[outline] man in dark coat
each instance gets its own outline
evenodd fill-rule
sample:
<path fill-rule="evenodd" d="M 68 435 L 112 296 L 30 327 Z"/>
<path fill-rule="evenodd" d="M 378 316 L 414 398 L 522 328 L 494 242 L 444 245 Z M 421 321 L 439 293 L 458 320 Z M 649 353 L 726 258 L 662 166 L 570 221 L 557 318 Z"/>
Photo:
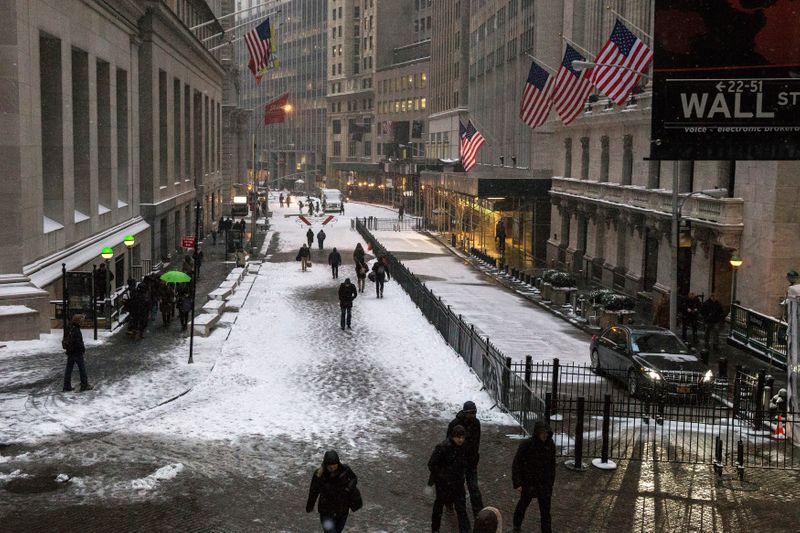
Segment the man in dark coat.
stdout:
<path fill-rule="evenodd" d="M 338 294 L 341 310 L 341 329 L 344 330 L 346 325 L 349 330 L 351 327 L 351 313 L 354 299 L 357 297 L 357 291 L 355 285 L 352 284 L 349 278 L 346 278 L 344 282 L 339 286 Z"/>
<path fill-rule="evenodd" d="M 456 511 L 459 527 L 459 533 L 470 533 L 470 524 L 466 509 L 464 485 L 465 481 L 466 459 L 463 446 L 465 441 L 466 432 L 463 426 L 455 426 L 450 432 L 450 437 L 436 446 L 427 465 L 431 473 L 428 484 L 436 486 L 436 498 L 433 505 L 431 524 L 432 532 L 437 533 L 440 528 L 443 509 L 445 505 L 453 505 Z"/>
<path fill-rule="evenodd" d="M 520 533 L 526 510 L 534 497 L 538 500 L 541 518 L 541 532 L 546 533 L 551 533 L 551 520 L 550 511 L 552 491 L 555 479 L 555 445 L 552 439 L 553 432 L 545 422 L 540 421 L 535 424 L 532 438 L 523 441 L 519 446 L 512 465 L 512 482 L 515 489 L 521 489 L 520 499 L 516 507 L 513 519 L 513 531 Z"/>
<path fill-rule="evenodd" d="M 481 423 L 476 417 L 477 408 L 474 402 L 468 401 L 464 403 L 463 408 L 449 424 L 446 437 L 450 438 L 455 427 L 462 426 L 466 433 L 463 447 L 466 463 L 465 478 L 470 497 L 470 502 L 475 518 L 484 506 L 478 482 L 477 467 L 480 456 L 479 452 L 481 433 Z"/>
<path fill-rule="evenodd" d="M 705 348 L 711 352 L 718 351 L 719 347 L 720 324 L 724 321 L 726 314 L 721 304 L 716 298 L 716 294 L 711 294 L 707 300 L 702 305 L 701 311 L 705 325 Z"/>
<path fill-rule="evenodd" d="M 376 294 L 377 298 L 383 298 L 384 287 L 388 272 L 388 271 L 382 257 L 379 257 L 374 264 L 372 268 L 372 272 L 374 273 L 376 288 Z"/>
<path fill-rule="evenodd" d="M 65 330 L 62 345 L 66 352 L 67 358 L 67 362 L 65 370 L 63 386 L 63 392 L 73 391 L 71 380 L 73 368 L 77 364 L 79 370 L 80 380 L 80 392 L 93 389 L 89 384 L 84 361 L 85 348 L 81 331 L 80 325 L 83 315 L 77 314 L 72 316 L 70 322 Z"/>
<path fill-rule="evenodd" d="M 296 257 L 296 260 L 301 261 L 301 266 L 303 273 L 307 270 L 310 259 L 310 248 L 304 244 L 303 244 Z"/>
<path fill-rule="evenodd" d="M 94 281 L 95 289 L 95 293 L 97 300 L 102 301 L 106 296 L 106 290 L 110 287 L 115 275 L 108 270 L 106 263 L 101 263 L 95 273 Z"/>
<path fill-rule="evenodd" d="M 321 230 L 317 233 L 317 238 L 319 249 L 322 250 L 324 249 L 324 241 L 326 237 L 326 235 L 323 229 L 319 229 Z"/>
<path fill-rule="evenodd" d="M 682 337 L 685 342 L 689 340 L 687 332 L 690 327 L 692 333 L 692 343 L 697 346 L 697 335 L 698 321 L 702 305 L 699 297 L 692 292 L 690 292 L 684 300 L 680 309 L 681 313 Z"/>
<path fill-rule="evenodd" d="M 313 244 L 314 238 L 314 234 L 313 229 L 309 228 L 306 234 L 309 249 L 310 248 L 311 248 Z"/>
<path fill-rule="evenodd" d="M 316 469 L 312 477 L 306 508 L 306 512 L 312 512 L 315 504 L 319 500 L 317 506 L 324 533 L 341 533 L 344 529 L 357 484 L 357 477 L 349 466 L 340 462 L 339 457 L 336 451 L 330 450 L 325 453 L 322 466 Z"/>
<path fill-rule="evenodd" d="M 338 279 L 338 271 L 339 267 L 342 263 L 342 258 L 336 247 L 334 247 L 332 252 L 328 255 L 328 263 L 331 267 L 333 279 Z"/>

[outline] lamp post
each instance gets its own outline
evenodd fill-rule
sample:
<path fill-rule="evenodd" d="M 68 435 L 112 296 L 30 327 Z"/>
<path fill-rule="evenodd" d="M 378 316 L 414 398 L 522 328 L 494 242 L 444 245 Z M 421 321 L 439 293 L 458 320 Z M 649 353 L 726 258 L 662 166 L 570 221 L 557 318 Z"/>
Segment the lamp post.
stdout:
<path fill-rule="evenodd" d="M 107 329 L 111 329 L 111 317 L 110 294 L 109 264 L 114 255 L 113 249 L 109 247 L 104 247 L 101 252 L 101 257 L 104 261 L 106 266 L 105 273 L 105 282 L 104 286 L 105 288 L 104 303 Z"/>
<path fill-rule="evenodd" d="M 729 264 L 731 265 L 733 273 L 732 283 L 731 298 L 731 309 L 733 309 L 733 305 L 737 303 L 736 297 L 737 283 L 737 279 L 738 269 L 743 265 L 743 260 L 738 254 L 734 253 L 729 260 Z"/>
<path fill-rule="evenodd" d="M 127 235 L 123 238 L 123 242 L 127 250 L 128 258 L 129 256 L 129 261 L 128 278 L 132 278 L 132 270 L 133 264 L 132 255 L 132 251 L 135 244 L 135 239 L 133 235 Z"/>

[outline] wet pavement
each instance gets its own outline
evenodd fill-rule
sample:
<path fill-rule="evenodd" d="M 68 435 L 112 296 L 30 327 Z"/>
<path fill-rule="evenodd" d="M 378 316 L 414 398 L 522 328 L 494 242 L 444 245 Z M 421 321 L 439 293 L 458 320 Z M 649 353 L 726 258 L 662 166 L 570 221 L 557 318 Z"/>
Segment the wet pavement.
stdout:
<path fill-rule="evenodd" d="M 247 305 L 211 376 L 184 398 L 136 415 L 106 431 L 73 433 L 63 438 L 0 447 L 0 531 L 176 531 L 310 532 L 321 530 L 316 513 L 304 513 L 309 480 L 325 449 L 335 446 L 357 474 L 366 506 L 349 517 L 347 532 L 429 532 L 430 503 L 422 493 L 427 476 L 426 462 L 433 447 L 444 435 L 448 418 L 455 412 L 453 402 L 434 395 L 426 396 L 399 380 L 392 361 L 372 356 L 389 349 L 384 322 L 407 320 L 397 284 L 387 284 L 385 300 L 377 301 L 369 290 L 357 299 L 352 332 L 339 331 L 335 286 L 324 263 L 325 254 L 313 251 L 313 272 L 300 279 L 292 245 L 301 232 L 284 229 L 275 234 L 254 290 L 270 296 Z M 797 473 L 749 469 L 746 474 L 759 490 L 740 491 L 717 487 L 710 466 L 636 461 L 610 473 L 592 469 L 578 474 L 559 466 L 553 502 L 555 531 L 796 531 L 800 486 Z M 479 470 L 485 503 L 501 509 L 509 532 L 516 493 L 510 485 L 510 467 L 520 430 L 507 424 L 485 423 Z M 236 328 L 248 328 L 249 321 L 263 321 L 270 340 L 256 339 L 291 395 L 286 402 L 309 402 L 306 428 L 291 427 L 262 403 L 283 401 L 273 395 L 238 397 L 243 390 L 275 387 L 243 353 L 245 338 L 236 340 Z M 353 276 L 351 250 L 358 237 L 353 233 L 341 251 L 345 261 L 339 279 Z M 416 349 L 421 330 L 395 332 L 396 343 Z M 525 531 L 538 531 L 538 513 L 534 504 L 529 511 Z M 270 354 L 269 346 L 293 345 L 296 353 Z M 454 516 L 446 513 L 442 531 L 455 531 Z M 276 436 L 266 428 L 286 423 L 286 430 Z M 298 363 L 287 372 L 277 366 L 280 361 Z M 430 372 L 441 372 L 435 361 L 429 361 Z M 290 316 L 305 317 L 303 323 L 288 322 Z M 190 432 L 180 425 L 193 418 Z M 54 484 L 60 473 L 70 481 Z M 413 372 L 426 373 L 424 364 Z M 490 415 L 483 406 L 479 417 Z"/>

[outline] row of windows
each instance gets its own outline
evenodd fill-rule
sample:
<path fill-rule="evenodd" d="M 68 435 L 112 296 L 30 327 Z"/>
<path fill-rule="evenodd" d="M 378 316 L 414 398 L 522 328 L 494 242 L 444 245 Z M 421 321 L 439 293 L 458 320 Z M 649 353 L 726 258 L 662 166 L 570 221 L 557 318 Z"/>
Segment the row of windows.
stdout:
<path fill-rule="evenodd" d="M 379 102 L 378 107 L 378 112 L 383 114 L 396 113 L 401 113 L 424 110 L 427 108 L 427 99 L 423 97 L 424 98 L 413 98 L 398 100 Z"/>
<path fill-rule="evenodd" d="M 379 81 L 378 86 L 378 92 L 382 94 L 419 88 L 427 88 L 427 72 L 422 72 L 420 73 L 410 74 Z"/>
<path fill-rule="evenodd" d="M 359 104 L 362 111 L 372 110 L 374 106 L 372 97 L 359 100 L 346 100 L 346 111 L 351 112 L 359 110 Z M 341 113 L 343 109 L 342 102 L 332 102 L 330 105 L 330 109 L 332 113 Z"/>
<path fill-rule="evenodd" d="M 623 163 L 621 180 L 621 184 L 628 185 L 632 184 L 633 161 L 633 139 L 632 135 L 625 135 L 623 138 Z M 609 178 L 610 150 L 610 140 L 608 136 L 602 136 L 600 140 L 601 147 L 600 162 L 600 171 L 598 177 L 599 182 L 608 182 Z M 589 179 L 590 143 L 589 137 L 580 137 L 581 151 L 581 158 L 580 179 Z M 572 138 L 567 138 L 564 142 L 564 177 L 572 177 Z"/>
<path fill-rule="evenodd" d="M 417 20 L 414 20 L 414 32 L 423 32 L 431 29 L 431 16 L 426 16 L 428 17 L 421 18 Z"/>

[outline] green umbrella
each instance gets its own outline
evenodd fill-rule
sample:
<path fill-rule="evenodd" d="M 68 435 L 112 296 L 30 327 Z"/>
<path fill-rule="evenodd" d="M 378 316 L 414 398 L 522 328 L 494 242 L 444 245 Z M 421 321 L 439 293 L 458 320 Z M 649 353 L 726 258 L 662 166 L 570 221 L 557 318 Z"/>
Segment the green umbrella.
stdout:
<path fill-rule="evenodd" d="M 168 271 L 161 275 L 160 279 L 168 283 L 187 283 L 191 281 L 191 277 L 185 273 L 180 271 Z"/>

